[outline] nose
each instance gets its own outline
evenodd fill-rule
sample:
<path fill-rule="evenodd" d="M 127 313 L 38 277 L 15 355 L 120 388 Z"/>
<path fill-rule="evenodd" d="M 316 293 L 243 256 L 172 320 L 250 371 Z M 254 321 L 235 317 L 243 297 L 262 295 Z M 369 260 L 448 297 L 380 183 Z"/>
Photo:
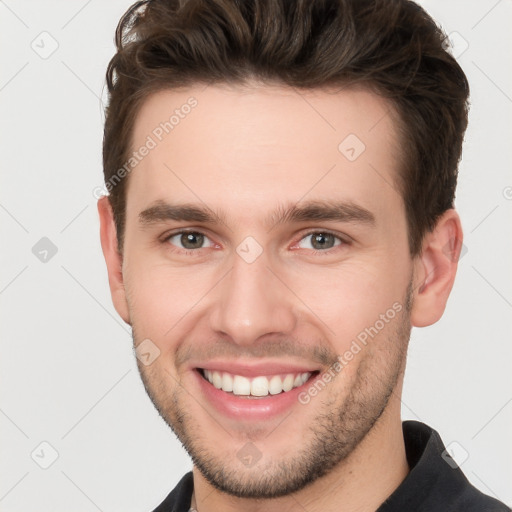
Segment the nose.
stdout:
<path fill-rule="evenodd" d="M 256 342 L 260 337 L 272 334 L 290 334 L 296 326 L 296 315 L 293 302 L 294 296 L 283 282 L 285 276 L 279 277 L 279 269 L 269 267 L 269 262 L 264 253 L 250 264 L 237 254 L 234 255 L 233 267 L 226 277 L 219 283 L 214 308 L 210 317 L 210 328 L 218 335 L 229 337 L 231 342 L 240 345 L 250 345 Z"/>

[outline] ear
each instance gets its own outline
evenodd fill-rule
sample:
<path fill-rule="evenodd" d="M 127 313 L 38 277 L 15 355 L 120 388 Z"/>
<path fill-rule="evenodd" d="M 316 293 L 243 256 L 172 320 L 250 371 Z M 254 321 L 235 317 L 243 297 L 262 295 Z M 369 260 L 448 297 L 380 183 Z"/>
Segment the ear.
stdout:
<path fill-rule="evenodd" d="M 411 311 L 411 324 L 416 327 L 423 327 L 431 325 L 438 321 L 444 313 L 445 307 L 454 282 L 462 246 L 463 236 L 461 224 L 459 216 L 455 209 L 449 209 L 441 216 L 432 232 L 426 233 L 422 246 L 422 252 L 414 261 L 414 282 L 413 305 Z"/>
<path fill-rule="evenodd" d="M 130 324 L 129 310 L 124 285 L 122 269 L 122 255 L 118 252 L 117 235 L 113 212 L 108 197 L 104 196 L 98 200 L 98 209 L 100 221 L 100 236 L 102 249 L 106 263 L 111 294 L 114 306 L 117 312 L 126 323 Z"/>

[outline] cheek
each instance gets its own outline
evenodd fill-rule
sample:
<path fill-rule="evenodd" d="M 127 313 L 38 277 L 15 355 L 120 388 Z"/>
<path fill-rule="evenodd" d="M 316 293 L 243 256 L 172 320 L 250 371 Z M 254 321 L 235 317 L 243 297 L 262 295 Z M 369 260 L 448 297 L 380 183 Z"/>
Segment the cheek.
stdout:
<path fill-rule="evenodd" d="M 395 303 L 401 303 L 406 285 L 403 269 L 395 262 L 374 256 L 333 267 L 316 268 L 307 273 L 308 279 L 304 279 L 304 272 L 300 279 L 296 275 L 296 282 L 301 284 L 298 288 L 297 294 L 303 302 L 313 313 L 322 324 L 328 338 L 332 340 L 333 347 L 338 354 L 344 352 L 358 335 L 374 325 Z M 388 322 L 381 331 L 387 331 Z"/>
<path fill-rule="evenodd" d="M 209 279 L 211 273 L 184 268 L 171 267 L 168 263 L 154 262 L 149 258 L 135 255 L 124 268 L 125 284 L 132 322 L 136 324 L 138 335 L 156 339 L 162 344 L 166 343 L 172 339 L 171 334 L 174 328 L 187 320 L 194 307 L 211 287 Z"/>

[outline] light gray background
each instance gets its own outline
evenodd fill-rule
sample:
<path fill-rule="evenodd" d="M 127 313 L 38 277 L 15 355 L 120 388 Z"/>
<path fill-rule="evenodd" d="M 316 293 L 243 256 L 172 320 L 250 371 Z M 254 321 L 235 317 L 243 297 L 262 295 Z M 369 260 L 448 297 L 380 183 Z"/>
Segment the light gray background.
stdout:
<path fill-rule="evenodd" d="M 98 232 L 99 225 L 93 189 L 102 185 L 101 151 L 105 68 L 114 51 L 113 31 L 130 1 L 0 1 L 0 75 L 1 169 L 0 216 L 2 235 L 0 286 L 1 314 L 0 511 L 151 511 L 191 467 L 187 454 L 155 411 L 141 384 L 132 351 L 130 331 L 118 317 L 111 303 Z M 460 261 L 458 276 L 443 319 L 434 326 L 413 330 L 403 400 L 403 418 L 425 421 L 439 431 L 472 484 L 512 506 L 511 243 L 512 176 L 510 172 L 511 148 L 512 73 L 510 63 L 512 4 L 510 0 L 458 1 L 429 0 L 421 2 L 452 37 L 455 52 L 472 85 L 472 109 L 460 173 L 456 205 L 461 215 L 467 252 Z M 42 263 L 31 250 L 42 237 L 50 238 L 58 252 Z M 45 470 L 39 466 L 51 463 L 54 449 L 59 457 Z"/>

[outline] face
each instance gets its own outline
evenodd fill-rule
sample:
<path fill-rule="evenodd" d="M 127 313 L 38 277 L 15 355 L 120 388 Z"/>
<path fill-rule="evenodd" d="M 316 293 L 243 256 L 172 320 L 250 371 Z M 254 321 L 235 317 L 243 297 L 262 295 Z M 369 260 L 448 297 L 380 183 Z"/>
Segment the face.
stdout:
<path fill-rule="evenodd" d="M 299 94 L 288 87 L 255 86 L 245 87 L 212 86 L 160 92 L 147 99 L 134 126 L 133 149 L 152 146 L 130 174 L 127 191 L 126 224 L 122 269 L 127 317 L 132 326 L 135 346 L 145 355 L 137 361 L 144 385 L 158 411 L 182 442 L 202 474 L 217 488 L 239 497 L 276 497 L 298 490 L 346 460 L 379 419 L 385 415 L 401 382 L 410 330 L 412 267 L 407 244 L 407 228 L 402 198 L 395 187 L 399 146 L 386 102 L 365 91 L 317 91 Z M 174 112 L 171 129 L 161 128 Z"/>

